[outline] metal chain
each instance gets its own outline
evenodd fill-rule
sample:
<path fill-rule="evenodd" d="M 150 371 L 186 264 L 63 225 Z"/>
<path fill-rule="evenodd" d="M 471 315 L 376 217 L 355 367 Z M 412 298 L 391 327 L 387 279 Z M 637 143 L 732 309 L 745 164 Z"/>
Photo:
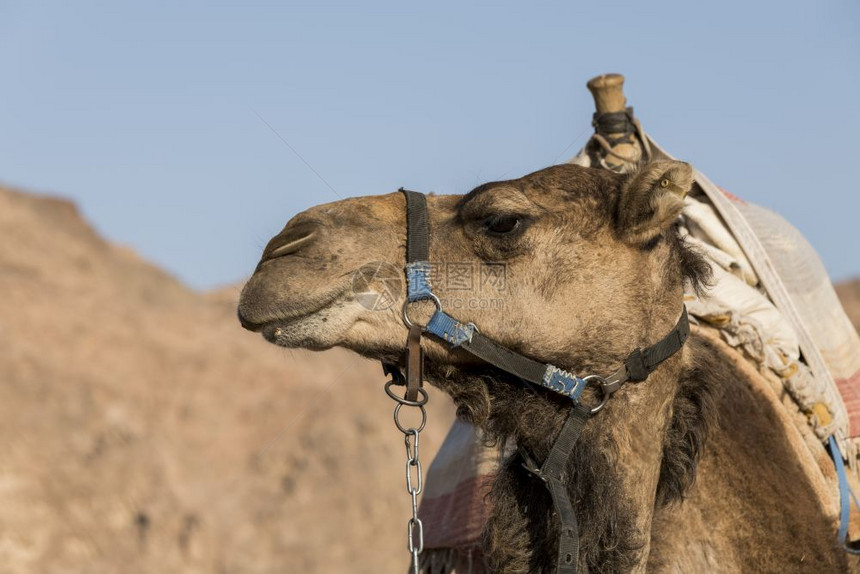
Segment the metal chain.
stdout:
<path fill-rule="evenodd" d="M 420 431 L 411 427 L 409 434 L 404 435 L 407 456 L 406 467 L 406 482 L 407 492 L 411 495 L 412 509 L 412 515 L 407 524 L 407 548 L 411 554 L 413 574 L 419 574 L 419 556 L 423 549 L 423 524 L 418 515 L 418 504 L 417 497 L 423 490 L 422 468 L 418 454 Z M 416 476 L 415 484 L 412 479 L 413 471 Z"/>
<path fill-rule="evenodd" d="M 400 398 L 389 391 L 388 395 L 398 402 L 394 410 L 394 421 L 396 426 L 404 435 L 404 442 L 406 450 L 406 462 L 405 467 L 406 489 L 411 498 L 412 508 L 412 516 L 407 523 L 407 548 L 411 556 L 411 574 L 419 574 L 419 556 L 422 552 L 424 544 L 423 533 L 423 524 L 418 515 L 418 496 L 423 490 L 423 473 L 419 455 L 419 447 L 420 433 L 425 427 L 427 418 L 424 406 L 427 399 L 425 390 L 420 404 Z M 417 428 L 413 426 L 406 427 L 400 420 L 400 413 L 403 406 L 420 409 L 421 421 Z M 388 392 L 391 383 L 385 386 Z"/>

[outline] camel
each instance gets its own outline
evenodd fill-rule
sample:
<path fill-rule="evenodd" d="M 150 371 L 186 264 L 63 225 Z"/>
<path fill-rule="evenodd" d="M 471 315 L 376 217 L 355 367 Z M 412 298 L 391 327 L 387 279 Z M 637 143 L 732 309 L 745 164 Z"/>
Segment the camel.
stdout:
<path fill-rule="evenodd" d="M 851 567 L 836 541 L 835 513 L 822 502 L 819 463 L 788 434 L 785 414 L 754 385 L 744 384 L 750 375 L 719 348 L 719 342 L 695 327 L 689 341 L 643 382 L 624 385 L 587 424 L 567 464 L 566 484 L 579 524 L 579 572 L 838 572 Z M 552 166 L 513 180 L 486 183 L 463 195 L 429 195 L 430 257 L 432 262 L 505 266 L 504 306 L 463 305 L 450 313 L 480 326 L 481 333 L 520 354 L 582 374 L 611 374 L 634 348 L 650 346 L 672 329 L 682 311 L 684 288 L 700 290 L 708 283 L 708 265 L 679 236 L 676 221 L 693 180 L 690 165 L 658 159 L 626 174 L 568 164 Z M 356 301 L 350 280 L 363 263 L 384 261 L 401 269 L 405 262 L 406 226 L 403 193 L 348 199 L 315 207 L 295 216 L 267 245 L 257 269 L 242 291 L 238 311 L 241 324 L 279 346 L 320 350 L 339 346 L 387 363 L 402 363 L 407 330 L 396 307 L 370 310 Z M 462 350 L 426 337 L 426 380 L 452 397 L 460 417 L 482 428 L 491 440 L 514 441 L 542 461 L 572 408 L 569 400 L 485 364 Z M 553 572 L 559 535 L 549 496 L 516 452 L 503 462 L 489 494 L 493 508 L 482 539 L 488 569 L 497 572 Z M 467 285 L 433 284 L 442 303 L 486 297 L 478 279 Z M 410 312 L 416 321 L 429 318 L 432 304 Z M 590 386 L 581 399 L 592 404 L 600 399 Z"/>

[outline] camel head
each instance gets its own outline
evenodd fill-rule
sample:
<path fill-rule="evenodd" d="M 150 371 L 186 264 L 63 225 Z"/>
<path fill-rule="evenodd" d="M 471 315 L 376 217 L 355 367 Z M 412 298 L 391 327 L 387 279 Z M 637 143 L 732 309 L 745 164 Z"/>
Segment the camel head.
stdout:
<path fill-rule="evenodd" d="M 706 270 L 703 260 L 684 246 L 675 223 L 693 179 L 690 166 L 680 162 L 654 161 L 626 175 L 572 165 L 552 166 L 518 179 L 484 184 L 464 195 L 427 196 L 431 282 L 445 312 L 462 322 L 473 322 L 484 336 L 535 360 L 556 365 L 582 376 L 612 374 L 633 349 L 653 344 L 671 331 L 681 312 L 685 279 L 696 286 Z M 399 193 L 351 199 L 312 208 L 294 217 L 267 245 L 256 271 L 244 288 L 238 305 L 241 324 L 280 346 L 319 349 L 340 346 L 388 363 L 402 363 L 407 330 L 400 313 L 405 296 L 406 229 L 405 196 Z M 673 411 L 699 413 L 692 400 L 689 409 L 671 407 L 679 392 L 683 350 L 641 384 L 626 385 L 587 427 L 568 466 L 576 481 L 568 486 L 573 500 L 592 501 L 578 511 L 592 538 L 581 542 L 586 561 L 617 566 L 642 554 L 654 501 L 671 497 L 657 492 L 658 477 L 663 476 L 664 492 L 681 492 L 691 476 L 698 429 L 692 422 L 673 440 L 666 439 Z M 488 438 L 512 438 L 542 461 L 570 410 L 569 400 L 478 361 L 464 351 L 428 337 L 424 338 L 426 379 L 454 398 L 459 416 L 483 428 Z M 542 571 L 541 561 L 555 555 L 551 548 L 512 552 L 511 548 L 536 548 L 536 542 L 556 539 L 546 528 L 549 503 L 512 456 L 493 485 L 494 511 L 485 529 L 485 550 L 502 572 L 515 562 L 525 571 Z M 408 314 L 413 322 L 425 324 L 435 308 L 431 302 L 410 303 Z M 680 455 L 662 456 L 672 443 Z M 589 386 L 582 400 L 596 401 Z M 531 518 L 520 515 L 521 508 L 530 508 Z"/>
<path fill-rule="evenodd" d="M 607 374 L 634 348 L 655 341 L 672 327 L 681 309 L 683 281 L 688 259 L 673 227 L 692 182 L 691 167 L 681 162 L 657 161 L 628 176 L 568 164 L 550 167 L 514 180 L 484 184 L 464 195 L 429 195 L 428 202 L 433 287 L 447 312 L 463 322 L 474 322 L 483 334 L 527 356 L 567 368 Z M 400 316 L 406 288 L 403 276 L 406 234 L 404 194 L 393 194 L 355 198 L 314 207 L 294 217 L 267 245 L 259 265 L 242 292 L 238 313 L 242 324 L 280 346 L 322 349 L 340 345 L 366 356 L 396 363 L 401 358 L 407 330 Z M 429 340 L 425 344 L 430 372 L 470 368 L 476 361 L 462 352 Z M 408 313 L 415 322 L 425 321 L 432 311 L 432 305 L 412 304 Z"/>

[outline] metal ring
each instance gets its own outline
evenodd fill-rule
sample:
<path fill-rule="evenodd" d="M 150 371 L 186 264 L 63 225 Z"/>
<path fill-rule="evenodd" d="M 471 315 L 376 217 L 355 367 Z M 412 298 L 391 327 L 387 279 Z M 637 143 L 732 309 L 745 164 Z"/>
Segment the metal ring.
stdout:
<path fill-rule="evenodd" d="M 395 408 L 393 417 L 395 424 L 400 431 L 404 434 L 409 434 L 413 430 L 420 432 L 424 429 L 427 419 L 426 411 L 423 406 L 419 406 L 420 411 L 422 416 L 422 420 L 418 428 L 411 427 L 408 429 L 401 424 L 399 420 L 399 414 L 400 408 L 405 404 L 401 403 L 398 403 Z"/>
<path fill-rule="evenodd" d="M 411 328 L 413 325 L 412 321 L 409 319 L 407 310 L 411 302 L 412 303 L 426 300 L 430 300 L 434 302 L 437 311 L 441 310 L 442 307 L 439 299 L 434 293 L 430 293 L 414 301 L 406 300 L 402 308 L 402 318 L 407 327 Z M 426 326 L 422 326 L 422 330 L 426 330 Z"/>
<path fill-rule="evenodd" d="M 389 397 L 401 404 L 414 407 L 419 407 L 425 405 L 428 401 L 428 395 L 425 389 L 421 387 L 416 388 L 420 396 L 421 397 L 414 401 L 408 400 L 395 394 L 393 390 L 391 390 L 391 386 L 397 383 L 393 380 L 387 382 L 384 388 Z"/>
<path fill-rule="evenodd" d="M 601 396 L 600 402 L 595 406 L 590 409 L 590 416 L 594 416 L 604 408 L 607 403 L 611 393 L 606 392 L 605 388 L 606 382 L 604 378 L 598 375 L 588 375 L 582 379 L 588 385 L 594 383 L 597 385 L 600 390 Z"/>

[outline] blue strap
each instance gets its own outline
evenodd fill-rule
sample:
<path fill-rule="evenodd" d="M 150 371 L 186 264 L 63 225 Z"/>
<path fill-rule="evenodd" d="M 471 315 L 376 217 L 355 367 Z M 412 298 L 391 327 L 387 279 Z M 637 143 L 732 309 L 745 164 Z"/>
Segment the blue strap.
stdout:
<path fill-rule="evenodd" d="M 842 545 L 845 551 L 856 555 L 860 555 L 860 550 L 851 548 L 847 544 L 847 540 L 850 512 L 850 502 L 853 497 L 856 507 L 860 509 L 856 498 L 850 488 L 841 452 L 833 434 L 828 438 L 830 454 L 834 462 L 839 484 L 840 502 L 840 522 L 837 537 L 838 542 Z"/>
<path fill-rule="evenodd" d="M 407 292 L 407 301 L 412 302 L 430 298 L 432 294 L 430 279 L 431 266 L 429 261 L 411 262 L 406 264 Z"/>
<path fill-rule="evenodd" d="M 426 326 L 427 331 L 448 342 L 452 347 L 457 347 L 468 341 L 470 341 L 475 331 L 476 327 L 473 323 L 463 324 L 439 309 L 432 316 Z"/>

